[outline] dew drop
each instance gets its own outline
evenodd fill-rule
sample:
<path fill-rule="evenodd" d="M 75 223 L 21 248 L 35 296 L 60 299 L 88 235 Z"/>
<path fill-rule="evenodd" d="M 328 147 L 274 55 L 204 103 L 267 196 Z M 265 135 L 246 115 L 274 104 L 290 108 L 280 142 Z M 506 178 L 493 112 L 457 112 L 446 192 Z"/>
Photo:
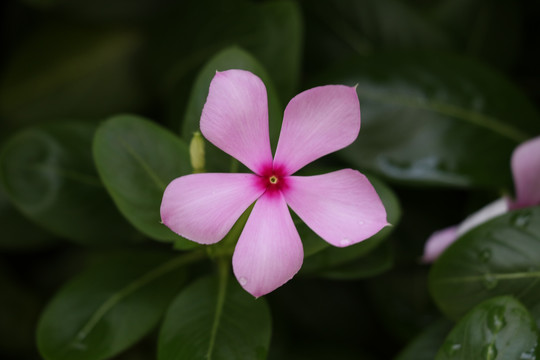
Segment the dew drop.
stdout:
<path fill-rule="evenodd" d="M 492 255 L 492 251 L 489 249 L 485 249 L 481 251 L 480 251 L 478 255 L 481 262 L 486 263 L 491 259 Z"/>
<path fill-rule="evenodd" d="M 351 240 L 347 239 L 348 238 L 343 238 L 345 239 L 340 240 L 340 245 L 343 246 L 347 246 L 351 244 Z"/>
<path fill-rule="evenodd" d="M 519 359 L 522 360 L 536 360 L 536 356 L 535 353 L 536 347 L 533 347 L 533 348 L 526 352 L 524 352 L 521 354 Z"/>
<path fill-rule="evenodd" d="M 488 360 L 494 360 L 497 356 L 498 352 L 494 344 L 488 344 L 482 348 L 482 358 Z"/>
<path fill-rule="evenodd" d="M 489 262 L 490 259 L 491 261 L 491 249 L 484 249 L 478 253 L 478 257 L 479 257 L 481 262 L 485 263 Z"/>
<path fill-rule="evenodd" d="M 490 290 L 494 289 L 497 285 L 498 284 L 498 280 L 496 277 L 489 273 L 487 273 L 484 275 L 483 284 L 486 290 Z"/>
<path fill-rule="evenodd" d="M 528 211 L 522 211 L 514 216 L 511 220 L 512 224 L 518 227 L 527 227 L 530 221 L 532 216 L 530 212 Z"/>
<path fill-rule="evenodd" d="M 446 353 L 450 356 L 455 355 L 461 348 L 462 346 L 463 345 L 455 343 L 457 344 L 451 344 L 445 345 L 445 349 Z"/>
<path fill-rule="evenodd" d="M 246 285 L 248 281 L 247 282 L 247 278 L 243 277 L 240 277 L 239 280 L 240 285 L 244 286 Z"/>
<path fill-rule="evenodd" d="M 357 222 L 359 223 L 357 224 L 363 225 L 365 222 L 361 220 Z"/>
<path fill-rule="evenodd" d="M 488 327 L 492 332 L 496 334 L 502 330 L 506 324 L 506 321 L 504 315 L 505 310 L 504 307 L 498 306 L 493 308 L 488 312 L 487 323 Z"/>

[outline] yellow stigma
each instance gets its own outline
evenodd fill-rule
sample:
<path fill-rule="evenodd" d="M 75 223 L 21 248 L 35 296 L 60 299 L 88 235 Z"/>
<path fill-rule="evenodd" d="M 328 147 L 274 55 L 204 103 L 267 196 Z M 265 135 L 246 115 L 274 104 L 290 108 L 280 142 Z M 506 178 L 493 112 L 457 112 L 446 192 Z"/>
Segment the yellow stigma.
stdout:
<path fill-rule="evenodd" d="M 273 175 L 273 177 L 272 175 L 269 179 L 270 183 L 275 184 L 278 182 L 278 178 L 277 177 Z"/>

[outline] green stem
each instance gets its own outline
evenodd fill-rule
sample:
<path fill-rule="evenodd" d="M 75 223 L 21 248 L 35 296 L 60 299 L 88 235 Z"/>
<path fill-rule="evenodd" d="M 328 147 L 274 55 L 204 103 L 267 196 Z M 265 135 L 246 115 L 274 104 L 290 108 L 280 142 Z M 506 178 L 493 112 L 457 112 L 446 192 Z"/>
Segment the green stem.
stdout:
<path fill-rule="evenodd" d="M 229 276 L 229 263 L 226 258 L 220 257 L 218 260 L 218 291 L 215 314 L 214 319 L 212 326 L 209 346 L 208 351 L 206 355 L 206 360 L 212 360 L 213 351 L 221 319 L 226 297 L 228 280 Z"/>

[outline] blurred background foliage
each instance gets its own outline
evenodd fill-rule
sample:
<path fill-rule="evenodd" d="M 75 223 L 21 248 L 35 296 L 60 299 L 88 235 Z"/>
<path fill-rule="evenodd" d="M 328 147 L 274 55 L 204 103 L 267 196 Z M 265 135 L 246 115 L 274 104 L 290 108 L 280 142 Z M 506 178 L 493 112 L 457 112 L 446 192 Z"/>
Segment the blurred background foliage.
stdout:
<path fill-rule="evenodd" d="M 284 1 L 210 0 L 194 1 L 152 0 L 6 0 L 1 3 L 0 118 L 1 171 L 0 204 L 0 359 L 38 359 L 35 335 L 39 314 L 61 285 L 84 269 L 125 248 L 170 251 L 171 245 L 146 239 L 168 240 L 147 224 L 153 218 L 138 219 L 137 208 L 151 211 L 153 202 L 134 202 L 103 174 L 114 171 L 114 163 L 96 169 L 95 163 L 118 150 L 112 146 L 92 154 L 92 137 L 102 120 L 126 112 L 147 118 L 188 140 L 196 127 L 212 72 L 232 66 L 248 69 L 263 78 L 269 91 L 272 140 L 274 147 L 284 107 L 293 95 L 310 87 L 331 83 L 357 85 L 362 111 L 362 131 L 352 146 L 307 168 L 306 172 L 353 166 L 370 176 L 395 219 L 393 231 L 363 244 L 347 256 L 326 247 L 306 228 L 299 227 L 308 256 L 300 276 L 267 297 L 274 322 L 268 359 L 392 359 L 424 329 L 444 337 L 451 326 L 442 319 L 428 291 L 428 267 L 419 262 L 425 240 L 435 230 L 456 223 L 487 202 L 513 190 L 509 161 L 513 149 L 521 142 L 540 133 L 540 120 L 537 109 L 540 99 L 540 51 L 537 25 L 540 6 L 536 1 L 485 0 L 388 0 Z M 113 359 L 134 360 L 155 358 L 156 331 Z M 155 153 L 156 161 L 169 162 L 168 168 L 160 170 L 165 180 L 186 167 L 184 145 L 172 142 L 163 146 L 178 150 L 178 159 Z M 229 160 L 217 149 L 208 148 L 210 169 L 229 170 Z M 102 136 L 122 136 L 121 119 L 109 124 L 110 132 Z M 141 132 L 160 139 L 160 130 L 141 123 Z M 135 197 L 148 186 L 142 182 L 132 190 Z"/>

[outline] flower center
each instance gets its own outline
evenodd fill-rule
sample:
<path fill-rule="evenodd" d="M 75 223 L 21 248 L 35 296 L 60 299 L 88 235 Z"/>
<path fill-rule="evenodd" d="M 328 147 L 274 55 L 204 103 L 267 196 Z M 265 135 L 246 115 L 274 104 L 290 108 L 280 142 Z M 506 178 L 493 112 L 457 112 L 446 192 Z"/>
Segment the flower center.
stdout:
<path fill-rule="evenodd" d="M 273 176 L 269 177 L 269 182 L 272 184 L 277 184 L 279 180 L 278 179 L 275 175 L 271 175 Z"/>

